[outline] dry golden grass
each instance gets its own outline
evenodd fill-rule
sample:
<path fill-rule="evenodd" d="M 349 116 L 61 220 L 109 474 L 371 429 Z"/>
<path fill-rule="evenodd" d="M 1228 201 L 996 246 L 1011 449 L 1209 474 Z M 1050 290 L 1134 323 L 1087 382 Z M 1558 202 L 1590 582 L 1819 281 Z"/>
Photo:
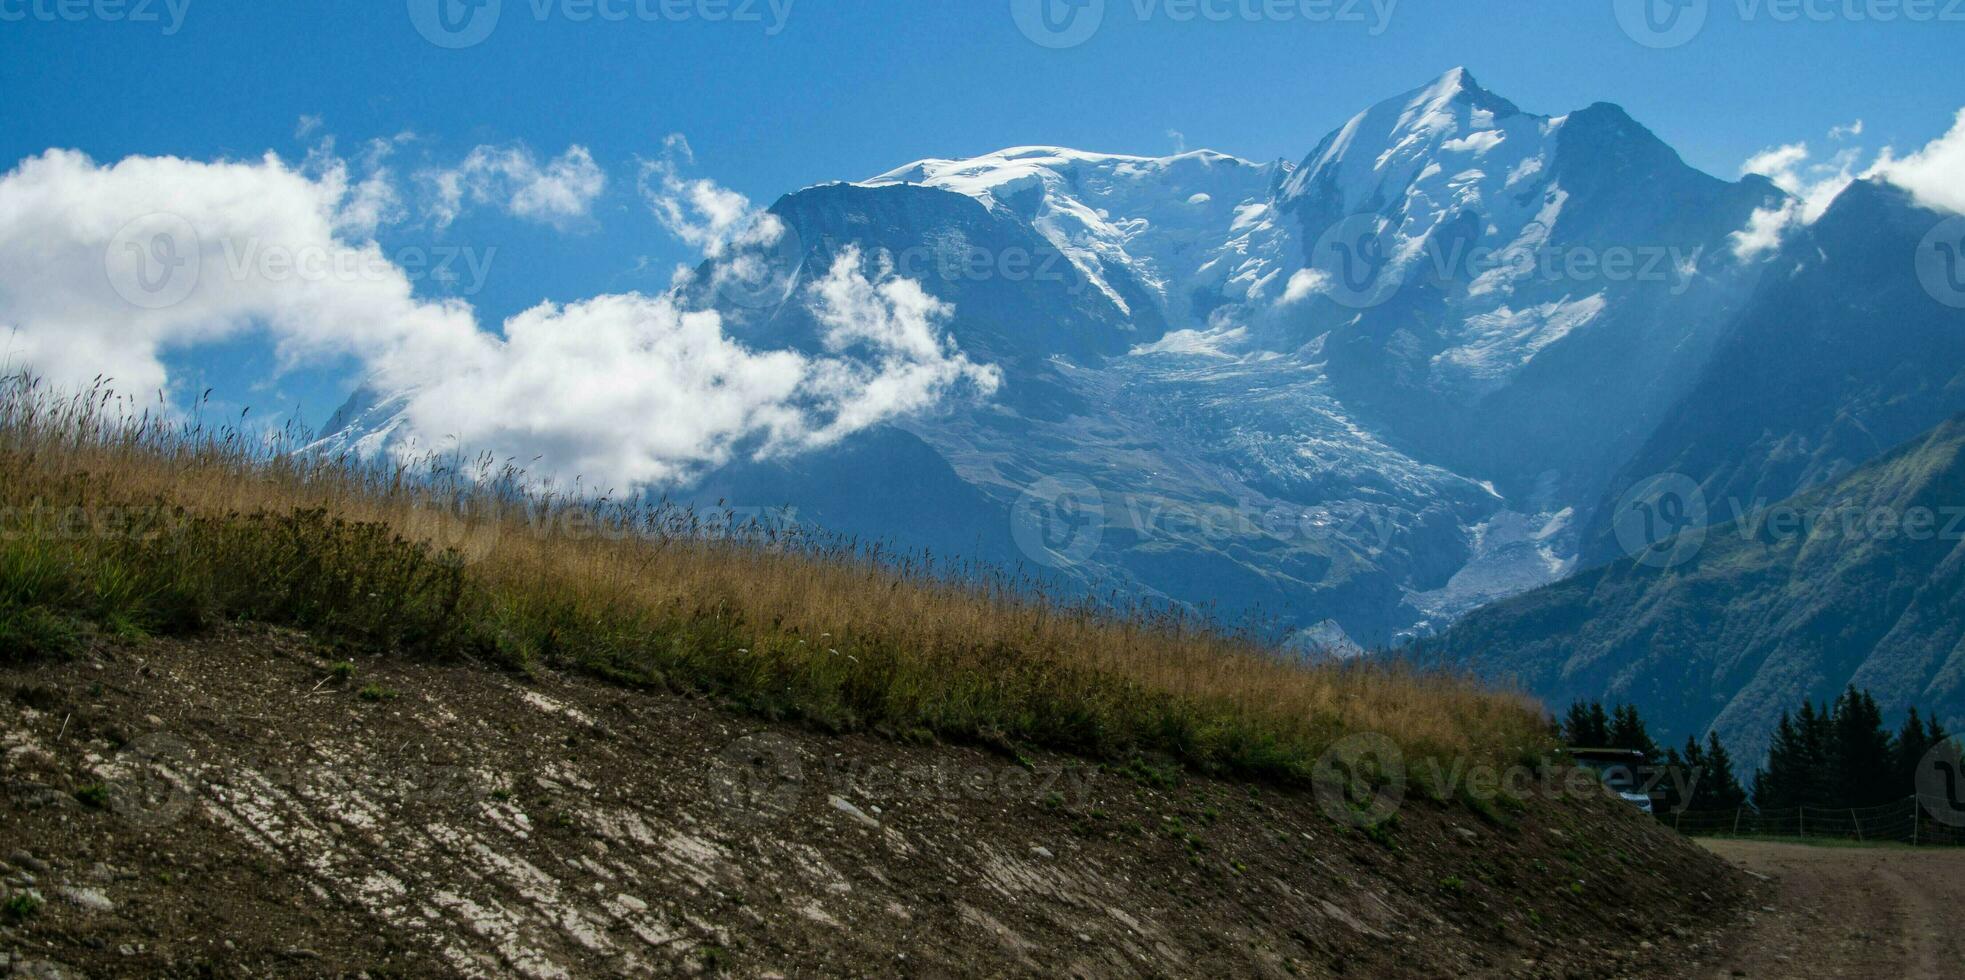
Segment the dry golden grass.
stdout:
<path fill-rule="evenodd" d="M 348 582 L 369 581 L 373 565 L 406 562 L 396 591 L 433 590 L 415 615 L 434 652 L 492 660 L 512 667 L 581 669 L 633 684 L 711 694 L 764 714 L 799 717 L 833 727 L 1042 745 L 1106 756 L 1161 752 L 1202 768 L 1299 779 L 1334 739 L 1356 731 L 1384 734 L 1414 756 L 1513 759 L 1545 747 L 1541 714 L 1527 699 L 1484 690 L 1465 680 L 1376 665 L 1308 666 L 1278 660 L 1256 642 L 1174 614 L 1104 609 L 1047 598 L 1039 583 L 978 568 L 932 568 L 831 541 L 667 506 L 524 493 L 521 474 L 486 459 L 381 467 L 291 451 L 294 439 L 255 440 L 233 429 L 167 422 L 103 395 L 62 399 L 19 377 L 0 387 L 0 504 L 9 508 L 9 576 L 42 584 L 0 591 L 0 606 L 59 605 L 81 618 L 103 619 L 102 579 L 114 582 L 120 628 L 160 629 L 163 594 L 213 615 L 288 617 L 304 627 L 347 621 L 323 605 L 397 600 L 343 589 L 351 598 L 263 602 L 251 594 L 301 567 Z M 356 548 L 340 538 L 356 525 L 378 525 L 406 555 Z M 266 518 L 313 514 L 315 523 L 282 525 L 275 547 Z M 161 517 L 126 529 L 132 505 Z M 67 587 L 46 586 L 47 568 L 67 569 Z M 67 514 L 69 533 L 43 527 L 52 513 Z"/>

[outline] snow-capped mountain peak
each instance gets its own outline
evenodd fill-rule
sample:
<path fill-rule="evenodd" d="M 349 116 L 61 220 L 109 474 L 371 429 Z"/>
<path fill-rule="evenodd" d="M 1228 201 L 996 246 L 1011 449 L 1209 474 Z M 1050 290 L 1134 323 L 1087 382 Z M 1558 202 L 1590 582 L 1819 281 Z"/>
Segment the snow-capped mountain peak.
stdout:
<path fill-rule="evenodd" d="M 1284 202 L 1320 205 L 1320 209 L 1342 215 L 1402 208 L 1409 213 L 1425 213 L 1413 204 L 1441 210 L 1501 203 L 1501 192 L 1526 186 L 1547 170 L 1563 120 L 1523 113 L 1511 102 L 1480 88 L 1466 69 L 1454 69 L 1428 85 L 1383 102 L 1353 117 L 1320 145 L 1282 187 Z"/>
<path fill-rule="evenodd" d="M 1189 302 L 1196 291 L 1220 285 L 1220 270 L 1202 270 L 1195 256 L 1217 250 L 1230 237 L 1238 214 L 1265 201 L 1288 166 L 1282 163 L 1260 164 L 1206 149 L 1160 157 L 1092 153 L 1056 147 L 1016 147 L 968 159 L 926 159 L 860 183 L 866 188 L 910 184 L 952 191 L 1028 222 L 1125 315 L 1139 314 L 1113 281 L 1116 275 L 1129 274 L 1151 297 L 1161 318 L 1173 325 L 1195 325 L 1200 318 Z"/>
<path fill-rule="evenodd" d="M 949 336 L 1005 373 L 1003 389 L 986 405 L 938 405 L 832 451 L 711 474 L 711 497 L 802 507 L 822 527 L 997 560 L 1027 558 L 1031 495 L 1088 482 L 1101 528 L 1058 573 L 1090 587 L 1272 615 L 1306 645 L 1347 650 L 1346 634 L 1369 646 L 1445 624 L 1474 604 L 1548 581 L 1569 567 L 1576 528 L 1619 462 L 1699 368 L 1755 272 L 1713 258 L 1775 191 L 1764 181 L 1731 183 L 1697 172 L 1622 110 L 1599 105 L 1554 118 L 1525 112 L 1458 69 L 1351 117 L 1294 167 L 1203 150 L 1158 158 L 1025 145 L 967 158 L 926 158 L 859 182 L 816 185 L 774 203 L 796 253 L 722 257 L 695 284 L 759 259 L 795 284 L 853 250 L 878 255 L 950 309 Z M 702 286 L 689 301 L 722 314 L 733 337 L 764 350 L 820 344 L 811 312 L 795 302 L 757 308 Z M 328 446 L 368 454 L 400 439 L 401 392 L 355 398 Z M 896 482 L 924 519 L 899 521 L 889 500 L 860 492 L 867 474 L 929 474 L 932 491 Z"/>
<path fill-rule="evenodd" d="M 1051 176 L 1067 180 L 1100 173 L 1108 179 L 1153 180 L 1170 172 L 1199 173 L 1220 167 L 1259 170 L 1262 165 L 1210 150 L 1198 150 L 1160 158 L 1132 155 L 1095 153 L 1054 146 L 1026 146 L 1009 148 L 967 159 L 923 159 L 862 182 L 863 186 L 881 186 L 898 183 L 918 184 L 960 192 L 991 206 L 1010 203 L 1029 182 Z"/>

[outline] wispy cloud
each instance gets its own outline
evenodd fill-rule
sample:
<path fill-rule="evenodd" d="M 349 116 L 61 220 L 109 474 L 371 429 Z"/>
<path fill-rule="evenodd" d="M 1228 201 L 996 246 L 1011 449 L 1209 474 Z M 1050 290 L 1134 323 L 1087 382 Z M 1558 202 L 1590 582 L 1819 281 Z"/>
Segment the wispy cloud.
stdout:
<path fill-rule="evenodd" d="M 709 258 L 720 258 L 734 249 L 765 247 L 775 243 L 786 229 L 777 217 L 754 206 L 747 197 L 705 178 L 686 178 L 682 171 L 695 163 L 693 151 L 681 134 L 672 134 L 666 139 L 662 156 L 641 162 L 638 184 L 639 192 L 658 221 L 671 233 Z"/>
<path fill-rule="evenodd" d="M 472 206 L 492 206 L 519 218 L 565 228 L 590 217 L 593 203 L 605 190 L 608 179 L 585 147 L 575 144 L 554 159 L 541 163 L 529 148 L 518 144 L 500 147 L 477 146 L 455 167 L 426 169 L 417 175 L 427 191 L 429 216 L 438 228 L 447 227 Z"/>
<path fill-rule="evenodd" d="M 1863 161 L 1871 155 L 1862 146 L 1847 146 L 1819 159 L 1804 142 L 1778 146 L 1757 153 L 1743 164 L 1742 173 L 1762 174 L 1792 196 L 1783 206 L 1754 212 L 1747 227 L 1732 236 L 1735 255 L 1750 260 L 1771 254 L 1793 230 L 1815 222 L 1850 184 L 1859 179 L 1883 179 L 1903 187 L 1925 206 L 1965 213 L 1965 109 L 1961 109 L 1952 130 L 1914 153 L 1899 159 L 1889 146 L 1876 153 L 1866 166 Z M 1861 120 L 1831 129 L 1829 141 L 1841 143 L 1862 135 L 1864 126 Z"/>

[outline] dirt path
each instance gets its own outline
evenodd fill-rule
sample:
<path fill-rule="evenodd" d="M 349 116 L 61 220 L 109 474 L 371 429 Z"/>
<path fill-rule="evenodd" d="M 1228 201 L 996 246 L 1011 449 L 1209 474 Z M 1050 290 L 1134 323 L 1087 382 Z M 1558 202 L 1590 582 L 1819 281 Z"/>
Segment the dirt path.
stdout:
<path fill-rule="evenodd" d="M 1794 978 L 1932 978 L 1958 976 L 1965 967 L 1965 940 L 1957 927 L 1956 917 L 1965 904 L 1965 850 L 1839 847 L 1744 841 L 1705 841 L 1705 846 L 1750 872 L 1769 878 L 1770 902 L 1728 943 L 1734 950 L 1718 975 Z"/>

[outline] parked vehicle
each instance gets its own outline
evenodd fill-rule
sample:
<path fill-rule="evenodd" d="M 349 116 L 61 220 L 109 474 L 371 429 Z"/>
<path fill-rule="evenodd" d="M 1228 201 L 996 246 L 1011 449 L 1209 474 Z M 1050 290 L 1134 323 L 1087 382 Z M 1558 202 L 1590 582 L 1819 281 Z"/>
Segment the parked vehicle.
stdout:
<path fill-rule="evenodd" d="M 1565 752 L 1574 763 L 1597 772 L 1605 787 L 1646 814 L 1654 813 L 1653 802 L 1648 792 L 1650 765 L 1645 753 L 1636 750 L 1572 747 Z"/>

